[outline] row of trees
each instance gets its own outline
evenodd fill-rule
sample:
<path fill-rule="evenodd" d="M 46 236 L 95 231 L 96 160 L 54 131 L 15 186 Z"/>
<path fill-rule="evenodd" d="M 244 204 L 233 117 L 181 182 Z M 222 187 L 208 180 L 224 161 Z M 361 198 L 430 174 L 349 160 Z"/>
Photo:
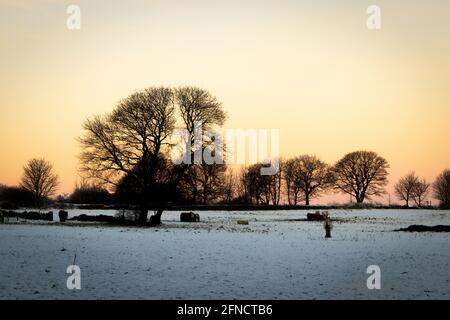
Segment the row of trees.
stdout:
<path fill-rule="evenodd" d="M 315 156 L 305 155 L 286 160 L 280 162 L 280 171 L 275 176 L 262 176 L 258 174 L 262 164 L 255 164 L 245 169 L 241 174 L 242 187 L 237 191 L 238 197 L 245 202 L 271 204 L 278 205 L 282 197 L 290 205 L 296 205 L 302 202 L 306 205 L 310 204 L 311 199 L 317 198 L 327 192 L 336 191 L 351 195 L 357 203 L 363 203 L 366 199 L 370 199 L 374 196 L 381 196 L 387 193 L 385 189 L 388 174 L 387 170 L 389 166 L 386 160 L 371 151 L 358 151 L 347 154 L 332 167 Z M 412 200 L 419 207 L 423 206 L 432 189 L 434 198 L 438 200 L 441 206 L 446 208 L 450 207 L 450 170 L 446 169 L 436 179 L 432 185 L 423 178 L 419 178 L 413 172 L 401 177 L 394 187 L 395 193 L 399 200 L 405 201 L 405 206 L 409 207 Z"/>
<path fill-rule="evenodd" d="M 302 202 L 308 206 L 311 200 L 327 192 L 335 190 L 352 195 L 358 204 L 375 195 L 382 195 L 387 181 L 387 162 L 375 153 L 366 151 L 358 151 L 347 154 L 332 167 L 315 156 L 303 155 L 280 162 L 280 169 L 277 174 L 270 176 L 260 174 L 263 164 L 254 164 L 238 172 L 228 169 L 226 165 L 215 164 L 211 165 L 202 164 L 191 166 L 174 190 L 170 190 L 160 185 L 163 190 L 176 192 L 165 196 L 170 202 L 188 204 L 231 203 L 253 204 L 270 204 L 277 205 L 281 203 L 296 205 Z M 32 159 L 26 164 L 19 188 L 0 186 L 1 199 L 23 206 L 40 205 L 56 192 L 59 182 L 51 164 L 43 159 Z M 102 203 L 139 203 L 141 194 L 138 187 L 128 175 L 119 182 L 112 195 L 102 184 L 89 183 L 86 179 L 81 181 L 70 196 L 60 198 L 60 200 L 73 203 L 95 204 Z M 394 187 L 397 198 L 405 202 L 405 206 L 409 207 L 412 200 L 420 208 L 433 188 L 435 197 L 444 207 L 450 204 L 450 170 L 445 170 L 436 179 L 432 185 L 412 172 L 399 179 Z"/>
<path fill-rule="evenodd" d="M 87 119 L 83 125 L 83 134 L 79 139 L 81 150 L 80 158 L 81 172 L 95 184 L 80 184 L 68 200 L 86 202 L 108 197 L 109 191 L 114 193 L 116 200 L 140 205 L 139 220 L 142 224 L 148 223 L 148 210 L 153 208 L 154 214 L 149 221 L 154 224 L 159 224 L 162 213 L 169 203 L 200 203 L 205 204 L 214 202 L 233 203 L 231 202 L 278 204 L 282 203 L 297 204 L 303 201 L 308 205 L 312 199 L 328 191 L 338 191 L 351 195 L 359 204 L 374 196 L 385 194 L 389 165 L 385 159 L 373 151 L 357 151 L 348 154 L 331 166 L 314 156 L 304 155 L 280 162 L 280 169 L 277 174 L 270 176 L 260 175 L 261 164 L 251 165 L 237 173 L 229 169 L 226 164 L 195 163 L 195 152 L 208 150 L 214 141 L 202 133 L 197 132 L 196 123 L 202 122 L 201 130 L 206 131 L 224 124 L 226 116 L 221 103 L 206 90 L 194 87 L 169 88 L 165 87 L 152 87 L 133 94 L 119 102 L 112 112 Z M 59 182 L 49 163 L 42 159 L 33 159 L 25 167 L 21 188 L 31 193 L 36 203 L 54 194 Z M 175 147 L 170 138 L 176 128 L 184 129 L 188 134 L 190 148 L 185 151 L 192 162 L 175 165 L 169 158 Z M 434 184 L 435 196 L 444 206 L 449 206 L 449 175 L 447 169 Z M 408 188 L 407 199 L 414 199 L 420 206 L 429 188 L 419 194 L 422 180 L 417 179 L 412 190 Z M 198 133 L 205 139 L 200 145 L 196 144 L 195 138 Z M 399 188 L 402 200 L 404 193 L 399 181 Z"/>
<path fill-rule="evenodd" d="M 246 169 L 242 175 L 245 196 L 254 203 L 279 204 L 284 195 L 288 204 L 297 205 L 300 201 L 304 201 L 305 205 L 309 205 L 311 200 L 328 191 L 333 190 L 348 194 L 355 198 L 357 203 L 363 203 L 365 199 L 369 199 L 373 196 L 379 196 L 385 193 L 384 187 L 386 186 L 389 166 L 387 161 L 376 153 L 371 151 L 356 151 L 346 155 L 333 166 L 327 164 L 315 156 L 307 155 L 300 156 L 280 162 L 280 170 L 275 176 L 260 176 L 259 171 L 263 164 L 255 164 Z"/>

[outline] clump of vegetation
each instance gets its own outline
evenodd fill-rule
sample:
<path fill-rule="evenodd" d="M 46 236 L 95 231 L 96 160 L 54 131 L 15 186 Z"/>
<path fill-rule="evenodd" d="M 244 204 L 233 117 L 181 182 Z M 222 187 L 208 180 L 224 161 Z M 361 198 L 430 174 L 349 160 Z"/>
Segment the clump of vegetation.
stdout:
<path fill-rule="evenodd" d="M 88 181 L 84 180 L 77 184 L 75 190 L 70 196 L 68 200 L 72 203 L 91 204 L 108 204 L 112 202 L 112 197 L 108 190 L 101 185 L 93 183 L 89 183 Z"/>
<path fill-rule="evenodd" d="M 20 187 L 0 185 L 0 207 L 4 209 L 16 209 L 22 207 L 32 206 L 34 203 L 34 198 L 32 193 Z"/>

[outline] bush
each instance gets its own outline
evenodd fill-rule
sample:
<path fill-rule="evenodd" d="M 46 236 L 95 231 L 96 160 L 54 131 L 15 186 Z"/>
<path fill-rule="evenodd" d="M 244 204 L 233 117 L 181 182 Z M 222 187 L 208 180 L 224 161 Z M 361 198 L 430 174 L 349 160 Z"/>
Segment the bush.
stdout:
<path fill-rule="evenodd" d="M 63 210 L 60 210 L 58 214 L 60 222 L 66 222 L 68 216 L 68 212 Z"/>
<path fill-rule="evenodd" d="M 106 204 L 111 203 L 112 198 L 109 192 L 104 188 L 100 186 L 90 185 L 84 185 L 76 188 L 69 198 L 70 203 L 85 204 Z"/>
<path fill-rule="evenodd" d="M 22 188 L 13 186 L 14 187 L 8 186 L 0 186 L 0 204 L 2 208 L 9 209 L 16 209 L 20 207 L 30 207 L 34 205 L 35 201 L 32 193 Z"/>

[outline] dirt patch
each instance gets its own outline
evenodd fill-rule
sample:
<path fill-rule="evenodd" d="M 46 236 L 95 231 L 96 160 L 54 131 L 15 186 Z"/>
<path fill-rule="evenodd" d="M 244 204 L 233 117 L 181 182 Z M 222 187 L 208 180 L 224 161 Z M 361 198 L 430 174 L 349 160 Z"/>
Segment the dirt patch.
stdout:
<path fill-rule="evenodd" d="M 408 227 L 395 230 L 394 231 L 414 232 L 450 232 L 450 225 L 440 225 L 432 226 L 416 225 L 412 225 Z"/>

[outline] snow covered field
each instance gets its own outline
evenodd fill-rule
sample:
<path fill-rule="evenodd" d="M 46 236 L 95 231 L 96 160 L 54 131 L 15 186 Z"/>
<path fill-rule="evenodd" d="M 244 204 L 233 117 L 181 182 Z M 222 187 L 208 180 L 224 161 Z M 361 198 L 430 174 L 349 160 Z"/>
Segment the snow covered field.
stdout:
<path fill-rule="evenodd" d="M 163 218 L 164 225 L 158 228 L 113 227 L 89 223 L 82 225 L 70 223 L 65 227 L 55 223 L 46 224 L 28 223 L 0 225 L 0 299 L 94 299 L 101 298 L 124 299 L 128 298 L 161 299 L 450 299 L 450 245 L 448 233 L 421 233 L 393 232 L 394 229 L 415 224 L 433 225 L 442 224 L 450 225 L 450 211 L 424 210 L 330 210 L 331 217 L 336 219 L 331 239 L 325 239 L 321 222 L 295 221 L 306 217 L 306 211 L 199 212 L 202 222 L 197 224 L 179 223 L 179 212 L 164 212 Z M 77 265 L 81 268 L 81 290 L 68 291 L 66 268 L 73 263 L 75 252 Z M 369 290 L 365 284 L 369 275 L 365 272 L 369 265 L 378 265 L 381 269 L 381 290 Z M 114 211 L 91 210 L 70 210 L 69 217 L 81 214 L 114 214 Z M 236 225 L 239 219 L 249 219 L 249 225 Z"/>

